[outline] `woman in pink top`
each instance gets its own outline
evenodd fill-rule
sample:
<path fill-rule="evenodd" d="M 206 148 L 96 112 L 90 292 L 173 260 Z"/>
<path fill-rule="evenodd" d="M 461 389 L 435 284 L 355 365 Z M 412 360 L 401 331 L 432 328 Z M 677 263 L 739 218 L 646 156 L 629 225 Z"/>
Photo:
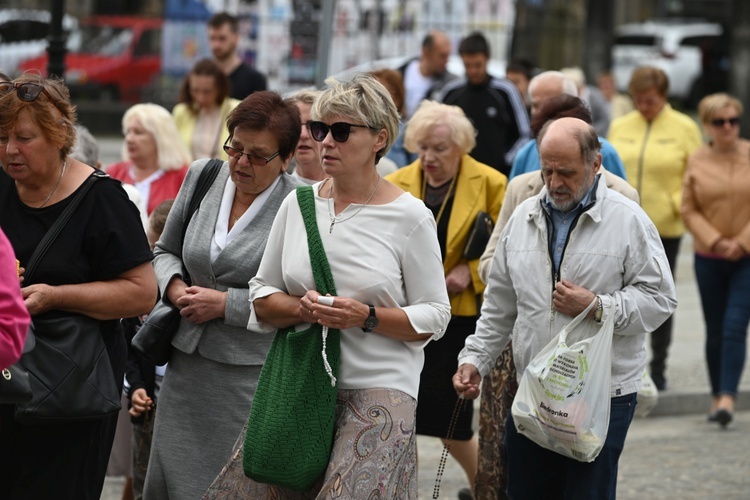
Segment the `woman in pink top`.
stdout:
<path fill-rule="evenodd" d="M 146 204 L 148 215 L 163 201 L 175 198 L 185 177 L 191 158 L 189 151 L 180 137 L 170 112 L 158 105 L 149 103 L 135 105 L 128 109 L 124 115 L 122 122 L 125 139 L 123 146 L 123 161 L 109 166 L 106 173 L 124 183 L 134 185 L 139 191 Z"/>
<path fill-rule="evenodd" d="M 19 359 L 26 337 L 30 320 L 29 314 L 23 299 L 18 278 L 19 274 L 15 257 L 14 251 L 4 233 L 0 230 L 0 370 L 6 368 L 14 363 Z"/>

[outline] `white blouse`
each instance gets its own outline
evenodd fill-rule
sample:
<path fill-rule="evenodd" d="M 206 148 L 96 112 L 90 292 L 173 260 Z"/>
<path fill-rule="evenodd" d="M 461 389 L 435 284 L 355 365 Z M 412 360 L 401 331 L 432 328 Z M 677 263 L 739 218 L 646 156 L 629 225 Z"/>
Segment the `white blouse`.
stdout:
<path fill-rule="evenodd" d="M 327 200 L 318 196 L 319 183 L 314 185 L 317 222 L 336 287 L 337 295 L 351 298 L 378 307 L 399 307 L 405 312 L 414 331 L 424 335 L 426 340 L 407 342 L 392 339 L 376 333 L 366 333 L 359 327 L 342 330 L 339 384 L 340 389 L 390 388 L 400 390 L 417 399 L 420 376 L 424 361 L 423 347 L 427 342 L 441 338 L 450 319 L 450 305 L 446 288 L 434 217 L 421 201 L 406 193 L 388 204 L 366 206 L 349 220 L 342 220 L 357 211 L 362 205 L 352 205 L 329 232 L 330 223 Z M 281 291 L 293 296 L 303 296 L 307 290 L 315 288 L 310 262 L 305 227 L 294 191 L 285 198 L 275 219 L 258 273 L 249 283 L 250 302 Z M 248 329 L 257 332 L 273 333 L 275 328 L 259 321 L 252 307 Z M 297 325 L 298 330 L 308 328 L 308 324 Z"/>

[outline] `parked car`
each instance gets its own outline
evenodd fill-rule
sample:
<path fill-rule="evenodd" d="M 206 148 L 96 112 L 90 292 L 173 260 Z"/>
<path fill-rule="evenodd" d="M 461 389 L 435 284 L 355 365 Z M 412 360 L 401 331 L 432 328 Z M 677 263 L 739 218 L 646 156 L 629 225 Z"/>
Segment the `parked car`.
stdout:
<path fill-rule="evenodd" d="M 19 65 L 22 61 L 45 54 L 49 41 L 51 15 L 49 11 L 28 9 L 0 9 L 0 71 L 13 78 L 19 75 Z M 78 20 L 70 15 L 64 15 L 62 25 L 64 34 L 67 38 L 67 50 L 74 50 L 80 46 L 80 33 L 78 29 Z"/>
<path fill-rule="evenodd" d="M 612 51 L 613 71 L 616 86 L 619 91 L 626 91 L 632 72 L 636 67 L 645 65 L 658 67 L 666 73 L 669 79 L 669 96 L 693 105 L 705 94 L 725 90 L 728 85 L 729 61 L 729 42 L 721 25 L 700 20 L 678 19 L 650 20 L 644 23 L 620 25 L 615 31 L 615 40 Z"/>
<path fill-rule="evenodd" d="M 136 102 L 141 100 L 141 95 L 160 73 L 161 66 L 162 19 L 124 16 L 95 16 L 86 19 L 81 23 L 82 41 L 79 51 L 67 53 L 65 61 L 65 81 L 74 97 L 96 99 L 106 101 L 117 101 Z M 21 66 L 24 70 L 34 69 L 46 74 L 47 55 L 24 62 Z"/>

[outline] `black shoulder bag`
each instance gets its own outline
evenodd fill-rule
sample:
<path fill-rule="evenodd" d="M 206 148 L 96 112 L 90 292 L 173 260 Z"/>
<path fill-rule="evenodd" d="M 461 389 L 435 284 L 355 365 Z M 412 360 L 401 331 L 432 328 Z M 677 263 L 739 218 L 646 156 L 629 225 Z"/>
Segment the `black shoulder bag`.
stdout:
<path fill-rule="evenodd" d="M 180 325 L 180 310 L 169 301 L 165 291 L 141 327 L 132 340 L 132 346 L 149 361 L 157 365 L 163 365 L 169 361 L 172 350 L 171 342 Z M 192 218 L 223 165 L 223 160 L 213 159 L 206 164 L 197 181 L 188 205 L 187 216 L 183 225 L 180 242 L 180 248 L 183 244 L 187 228 Z M 183 279 L 190 285 L 190 277 L 183 260 Z"/>
<path fill-rule="evenodd" d="M 28 335 L 35 336 L 35 346 L 31 351 L 23 355 L 18 364 L 28 372 L 31 391 L 30 401 L 17 403 L 15 411 L 15 420 L 27 424 L 70 422 L 98 418 L 118 412 L 120 408 L 120 390 L 113 371 L 100 330 L 100 321 L 77 313 L 61 317 L 48 319 L 34 319 Z M 109 177 L 104 173 L 96 171 L 86 180 L 79 191 L 45 235 L 35 250 L 26 268 L 25 281 L 29 283 L 38 265 L 96 180 Z"/>

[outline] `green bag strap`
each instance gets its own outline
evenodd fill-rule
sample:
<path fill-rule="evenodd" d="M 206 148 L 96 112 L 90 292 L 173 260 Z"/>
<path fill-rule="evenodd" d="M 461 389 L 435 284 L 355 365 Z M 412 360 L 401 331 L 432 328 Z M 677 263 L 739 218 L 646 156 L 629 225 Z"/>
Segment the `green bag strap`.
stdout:
<path fill-rule="evenodd" d="M 314 195 L 312 186 L 300 186 L 296 188 L 296 193 L 306 230 L 312 271 L 317 291 L 322 294 L 336 295 L 335 286 L 327 257 L 320 236 L 317 224 Z M 331 382 L 331 386 L 335 387 L 337 379 L 327 357 L 327 341 L 329 330 L 328 326 L 322 326 L 322 356 L 325 370 Z M 333 337 L 338 343 L 338 336 Z M 338 329 L 333 331 L 338 333 Z"/>
<path fill-rule="evenodd" d="M 316 215 L 314 195 L 312 186 L 300 186 L 296 188 L 297 198 L 303 218 L 306 230 L 311 264 L 315 283 L 318 293 L 324 294 L 336 295 L 335 286 L 327 258 L 318 229 Z"/>

